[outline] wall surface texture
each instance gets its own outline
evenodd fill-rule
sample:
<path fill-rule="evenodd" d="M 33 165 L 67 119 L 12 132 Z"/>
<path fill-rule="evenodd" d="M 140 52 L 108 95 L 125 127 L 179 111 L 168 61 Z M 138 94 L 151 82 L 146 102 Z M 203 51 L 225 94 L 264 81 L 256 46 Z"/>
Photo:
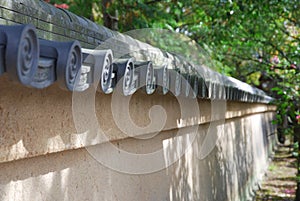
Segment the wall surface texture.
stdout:
<path fill-rule="evenodd" d="M 55 85 L 43 90 L 30 89 L 12 82 L 5 76 L 1 76 L 0 82 L 0 200 L 28 201 L 37 200 L 114 200 L 127 201 L 154 200 L 209 200 L 247 200 L 251 198 L 267 167 L 275 142 L 275 127 L 271 123 L 275 114 L 274 106 L 262 104 L 235 102 L 226 102 L 224 115 L 217 114 L 216 107 L 225 105 L 216 101 L 198 99 L 197 106 L 200 112 L 183 118 L 180 104 L 193 105 L 189 100 L 182 100 L 173 96 L 135 94 L 131 99 L 118 97 L 117 102 L 125 105 L 113 105 L 113 96 L 97 93 L 92 101 L 79 98 L 79 106 L 74 99 L 74 94 L 60 89 Z M 119 128 L 114 119 L 126 119 L 126 108 L 129 110 L 129 117 L 142 128 L 152 124 L 147 129 L 133 130 Z M 96 106 L 89 112 L 98 118 L 96 123 L 93 118 L 78 118 L 85 113 L 76 107 L 92 104 Z M 160 105 L 152 110 L 162 116 L 166 116 L 164 126 L 158 129 L 160 123 L 154 114 L 149 113 L 149 109 L 156 105 Z M 98 123 L 106 135 L 99 135 L 99 130 L 93 126 Z M 131 105 L 126 106 L 126 101 Z"/>

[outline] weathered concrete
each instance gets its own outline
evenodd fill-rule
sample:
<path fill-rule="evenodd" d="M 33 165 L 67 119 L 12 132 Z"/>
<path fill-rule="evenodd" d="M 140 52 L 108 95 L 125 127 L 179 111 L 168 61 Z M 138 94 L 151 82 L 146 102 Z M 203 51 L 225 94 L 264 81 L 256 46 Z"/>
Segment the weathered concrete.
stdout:
<path fill-rule="evenodd" d="M 134 95 L 130 101 L 130 115 L 134 122 L 141 126 L 148 125 L 150 121 L 148 115 L 149 109 L 154 105 L 161 105 L 165 110 L 167 119 L 163 129 L 156 136 L 149 139 L 140 139 L 130 138 L 119 129 L 115 123 L 112 115 L 111 104 L 112 96 L 97 93 L 95 101 L 96 115 L 108 139 L 97 137 L 93 131 L 77 134 L 72 115 L 72 93 L 61 90 L 55 85 L 43 90 L 29 89 L 9 81 L 6 76 L 1 76 L 0 84 L 0 200 L 131 200 L 246 200 L 252 193 L 267 166 L 268 158 L 272 150 L 275 128 L 271 123 L 274 116 L 275 107 L 270 105 L 233 102 L 227 102 L 224 120 L 216 114 L 211 115 L 211 100 L 198 100 L 198 106 L 201 113 L 197 116 L 181 120 L 177 99 L 171 95 L 165 96 L 156 95 L 148 96 L 141 93 Z M 148 174 L 133 175 L 115 171 L 103 165 L 99 159 L 93 153 L 107 154 L 111 162 L 118 162 L 114 155 L 108 152 L 111 142 L 120 149 L 133 153 L 148 153 L 162 149 L 161 156 L 164 160 L 165 168 Z M 189 144 L 193 144 L 180 160 L 175 160 L 175 164 L 169 164 L 177 157 L 178 151 Z M 134 169 L 141 164 L 119 162 L 118 166 Z M 157 131 L 151 127 L 146 133 L 135 133 L 131 136 L 139 138 Z M 219 121 L 223 123 L 208 132 L 212 117 L 215 123 Z M 207 140 L 208 135 L 213 135 L 217 146 L 211 146 Z M 145 168 L 151 167 L 151 161 L 146 161 Z M 196 136 L 190 128 L 197 128 Z M 209 148 L 203 151 L 203 147 Z M 208 155 L 204 154 L 206 150 Z"/>

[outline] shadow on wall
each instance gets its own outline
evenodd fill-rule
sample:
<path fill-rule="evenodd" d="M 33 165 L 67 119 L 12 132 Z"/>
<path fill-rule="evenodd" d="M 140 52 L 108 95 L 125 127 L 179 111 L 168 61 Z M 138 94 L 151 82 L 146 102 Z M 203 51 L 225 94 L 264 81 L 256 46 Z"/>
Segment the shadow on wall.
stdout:
<path fill-rule="evenodd" d="M 111 178 L 108 171 L 107 173 L 102 166 L 102 173 L 99 177 L 100 166 L 96 164 L 98 168 L 93 168 L 95 161 L 91 161 L 89 157 L 85 154 L 85 150 L 76 150 L 76 155 L 73 151 L 68 151 L 47 156 L 43 156 L 22 160 L 0 164 L 0 171 L 7 174 L 0 174 L 0 200 L 18 200 L 22 201 L 41 200 L 96 200 L 100 195 L 105 200 L 113 200 L 111 196 L 112 194 L 109 185 Z"/>
<path fill-rule="evenodd" d="M 141 180 L 149 180 L 150 176 L 146 175 L 142 178 L 139 176 L 133 176 L 115 172 L 103 166 L 96 161 L 83 149 L 72 151 L 68 151 L 52 154 L 48 156 L 42 156 L 0 164 L 1 173 L 6 173 L 0 175 L 0 200 L 28 201 L 37 200 L 79 200 L 102 200 L 106 201 L 117 200 L 143 200 L 143 196 L 147 196 L 146 189 L 150 187 L 154 189 L 153 185 L 149 184 L 149 187 L 143 185 Z M 163 193 L 156 189 L 156 194 L 163 195 Z M 150 194 L 155 192 L 150 192 Z"/>
<path fill-rule="evenodd" d="M 146 175 L 131 175 L 119 173 L 102 166 L 87 153 L 85 149 L 74 150 L 0 164 L 0 200 L 63 200 L 163 200 L 190 200 L 244 200 L 253 194 L 255 187 L 267 165 L 267 159 L 270 152 L 268 135 L 274 131 L 274 126 L 269 123 L 273 117 L 271 113 L 262 113 L 233 119 L 226 121 L 225 125 L 216 130 L 217 142 L 211 153 L 201 161 L 199 152 L 207 135 L 208 124 L 199 126 L 196 133 L 192 132 L 194 128 L 185 128 L 185 134 L 174 137 L 174 131 L 167 132 L 157 136 L 154 142 L 163 145 L 169 144 L 165 151 L 164 156 L 167 164 L 179 155 L 181 150 L 192 143 L 192 146 L 180 160 L 164 170 Z M 141 150 L 152 149 L 154 145 L 133 139 L 120 141 L 120 146 L 125 146 L 125 149 L 134 150 L 139 145 Z M 196 134 L 196 141 L 192 138 Z"/>
<path fill-rule="evenodd" d="M 268 158 L 272 150 L 271 141 L 275 139 L 272 134 L 275 130 L 275 126 L 270 123 L 273 118 L 273 113 L 266 113 L 264 114 L 257 114 L 241 118 L 237 118 L 227 121 L 223 128 L 225 132 L 217 131 L 219 136 L 216 145 L 210 154 L 202 160 L 199 159 L 199 151 L 206 136 L 208 126 L 199 126 L 197 138 L 193 144 L 192 148 L 177 162 L 172 166 L 167 169 L 167 174 L 171 176 L 171 181 L 169 189 L 169 199 L 174 201 L 177 200 L 205 200 L 209 201 L 214 200 L 246 200 L 252 197 L 262 176 L 268 165 Z M 178 151 L 178 147 L 189 142 L 191 134 L 168 139 L 169 149 L 167 149 L 165 155 L 166 160 L 172 158 Z"/>
<path fill-rule="evenodd" d="M 72 94 L 66 91 L 58 90 L 56 85 L 50 87 L 44 90 L 20 87 L 20 85 L 10 82 L 7 76 L 1 76 L 0 81 L 0 90 L 1 94 L 0 99 L 0 123 L 1 127 L 0 146 L 1 152 L 0 154 L 1 160 L 6 160 L 8 156 L 10 160 L 21 150 L 32 155 L 49 151 L 44 149 L 53 146 L 64 145 L 70 143 L 70 133 L 76 133 L 73 123 L 72 110 L 71 104 L 72 98 Z M 49 139 L 56 139 L 57 144 L 49 144 Z M 57 131 L 61 131 L 59 137 Z M 10 154 L 7 150 L 11 150 Z"/>
<path fill-rule="evenodd" d="M 92 200 L 99 200 L 110 201 L 115 200 L 126 201 L 155 200 L 166 200 L 166 193 L 168 188 L 169 180 L 166 176 L 165 170 L 156 173 L 143 175 L 131 175 L 117 172 L 105 167 L 91 157 L 84 148 L 75 150 L 58 153 L 5 163 L 0 163 L 0 200 L 28 201 L 37 200 Z M 136 140 L 129 141 L 122 143 L 132 147 L 136 144 Z"/>

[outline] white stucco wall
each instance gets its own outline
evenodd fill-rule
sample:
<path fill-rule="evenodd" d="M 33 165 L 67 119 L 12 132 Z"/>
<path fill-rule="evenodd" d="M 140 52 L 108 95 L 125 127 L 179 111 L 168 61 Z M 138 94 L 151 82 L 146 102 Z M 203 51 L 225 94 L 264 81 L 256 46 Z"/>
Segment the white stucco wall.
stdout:
<path fill-rule="evenodd" d="M 165 109 L 168 117 L 165 128 L 155 136 L 148 139 L 140 133 L 136 138 L 125 136 L 113 122 L 109 107 L 104 107 L 110 104 L 111 96 L 97 95 L 96 112 L 108 135 L 109 141 L 92 137 L 94 133 L 88 133 L 84 141 L 78 141 L 72 115 L 72 93 L 61 91 L 56 85 L 44 90 L 29 89 L 10 82 L 7 77 L 3 76 L 0 79 L 0 120 L 1 124 L 0 133 L 0 200 L 97 200 L 118 200 L 122 201 L 159 200 L 246 200 L 251 197 L 266 168 L 275 138 L 275 127 L 270 123 L 274 117 L 274 107 L 260 104 L 228 102 L 224 122 L 215 117 L 215 123 L 211 122 L 210 100 L 197 100 L 201 113 L 199 117 L 193 117 L 193 121 L 181 120 L 187 124 L 178 124 L 178 105 L 175 98 L 171 96 L 148 96 L 139 94 L 131 100 L 132 107 L 131 116 L 141 125 L 149 123 L 148 110 L 154 103 L 162 105 Z M 138 155 L 134 161 L 122 158 L 123 154 L 122 150 L 132 154 L 144 154 L 160 151 L 155 159 L 143 160 L 143 155 Z M 138 173 L 139 168 L 150 169 L 148 174 L 129 174 L 124 170 L 132 170 Z M 171 165 L 172 159 L 176 158 L 185 147 L 188 151 Z M 118 148 L 117 153 L 111 153 L 111 144 Z M 210 127 L 213 123 L 214 128 Z"/>

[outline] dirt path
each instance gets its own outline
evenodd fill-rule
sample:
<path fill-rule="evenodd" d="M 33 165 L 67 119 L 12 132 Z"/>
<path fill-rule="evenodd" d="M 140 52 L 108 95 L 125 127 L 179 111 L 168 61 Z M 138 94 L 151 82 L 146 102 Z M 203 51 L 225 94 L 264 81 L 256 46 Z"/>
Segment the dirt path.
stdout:
<path fill-rule="evenodd" d="M 278 145 L 273 161 L 271 162 L 265 177 L 260 190 L 256 192 L 256 198 L 253 200 L 260 201 L 290 201 L 294 200 L 296 187 L 296 160 L 293 156 L 292 158 L 291 149 L 289 146 Z"/>

